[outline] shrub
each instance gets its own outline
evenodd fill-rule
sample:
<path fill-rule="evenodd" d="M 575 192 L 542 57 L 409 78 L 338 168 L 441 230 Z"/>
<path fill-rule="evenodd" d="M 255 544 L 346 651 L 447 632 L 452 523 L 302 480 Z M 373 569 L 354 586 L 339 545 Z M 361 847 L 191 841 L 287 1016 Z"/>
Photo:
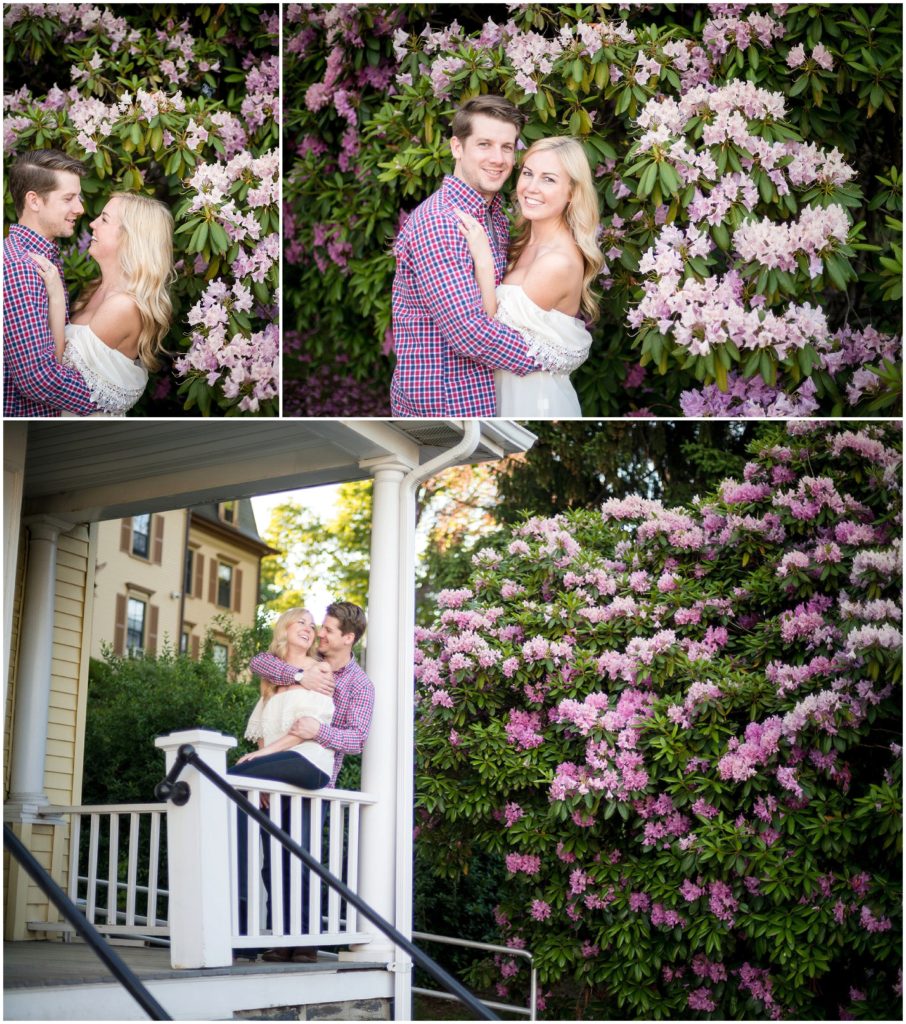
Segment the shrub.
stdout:
<path fill-rule="evenodd" d="M 440 621 L 417 633 L 417 793 L 420 857 L 439 875 L 457 877 L 479 855 L 493 855 L 510 873 L 495 914 L 503 942 L 533 951 L 550 1014 L 596 1018 L 770 1017 L 900 1019 L 901 833 L 900 431 L 897 426 L 828 425 L 801 421 L 764 429 L 740 480 L 726 479 L 713 494 L 680 509 L 642 498 L 608 499 L 600 510 L 524 520 L 507 544 L 477 553 L 469 586 L 439 595 Z M 496 958 L 498 994 L 508 996 L 520 969 L 514 959 Z M 571 1007 L 563 993 L 579 990 Z"/>
<path fill-rule="evenodd" d="M 99 213 L 111 191 L 125 189 L 154 195 L 171 206 L 176 220 L 175 249 L 178 277 L 173 289 L 175 321 L 164 343 L 175 358 L 151 382 L 135 414 L 157 415 L 199 410 L 203 415 L 277 414 L 279 333 L 276 291 L 279 265 L 278 35 L 277 6 L 264 4 L 200 6 L 191 10 L 163 5 L 16 5 L 5 8 L 4 150 L 7 160 L 29 149 L 57 148 L 86 161 L 90 173 L 82 180 L 87 222 Z M 64 252 L 67 285 L 77 291 L 94 274 L 95 264 L 85 255 L 89 230 L 85 229 Z M 7 189 L 4 200 L 7 223 L 16 217 Z"/>
<path fill-rule="evenodd" d="M 600 20 L 591 7 L 559 8 L 530 4 L 515 10 L 507 24 L 471 23 L 475 10 L 441 11 L 398 7 L 289 7 L 286 24 L 287 184 L 287 303 L 292 325 L 303 331 L 304 362 L 287 352 L 285 375 L 302 379 L 322 365 L 333 367 L 340 337 L 348 377 L 386 391 L 391 367 L 391 240 L 408 211 L 435 189 L 452 166 L 446 136 L 451 110 L 467 97 L 492 91 L 506 95 L 531 116 L 524 140 L 568 132 L 580 138 L 595 172 L 603 210 L 603 311 L 591 357 L 575 378 L 586 416 L 622 412 L 754 415 L 867 412 L 898 408 L 901 257 L 900 105 L 900 9 L 889 5 L 735 6 L 641 5 Z"/>

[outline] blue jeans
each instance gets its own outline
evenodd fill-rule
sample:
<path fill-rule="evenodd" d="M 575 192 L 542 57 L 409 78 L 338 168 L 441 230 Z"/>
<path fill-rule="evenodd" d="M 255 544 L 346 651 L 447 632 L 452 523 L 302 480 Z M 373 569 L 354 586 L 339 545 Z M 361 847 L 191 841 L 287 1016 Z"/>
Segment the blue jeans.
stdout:
<path fill-rule="evenodd" d="M 228 769 L 228 775 L 282 782 L 306 789 L 319 789 L 329 784 L 329 776 L 299 754 L 286 751 L 260 757 Z M 239 934 L 248 934 L 248 905 L 247 876 L 248 872 L 247 839 L 248 818 L 245 812 L 237 809 L 237 823 L 239 902 Z M 293 856 L 284 846 L 281 850 L 281 869 L 283 885 L 283 932 L 290 934 L 290 867 Z M 270 836 L 262 829 L 262 878 L 267 895 L 266 927 L 272 928 L 271 901 Z M 302 837 L 293 836 L 305 850 L 311 849 L 311 800 L 302 799 Z M 310 872 L 303 867 L 301 892 L 302 930 L 308 932 Z M 288 830 L 291 799 L 287 796 L 281 796 L 281 810 L 284 830 Z"/>

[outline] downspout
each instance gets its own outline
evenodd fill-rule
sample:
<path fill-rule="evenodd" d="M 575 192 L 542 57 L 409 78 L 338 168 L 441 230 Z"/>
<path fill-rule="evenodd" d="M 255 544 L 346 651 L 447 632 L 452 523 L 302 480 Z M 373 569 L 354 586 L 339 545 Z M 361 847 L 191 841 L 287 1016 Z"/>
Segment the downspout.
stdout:
<path fill-rule="evenodd" d="M 478 419 L 463 420 L 463 437 L 454 447 L 410 471 L 400 483 L 400 564 L 399 611 L 400 640 L 397 697 L 397 753 L 396 890 L 395 896 L 396 928 L 411 938 L 413 902 L 413 824 L 411 810 L 414 805 L 414 642 L 415 492 L 420 483 L 444 469 L 457 464 L 474 453 L 481 439 L 481 428 Z M 394 1019 L 412 1020 L 411 995 L 412 982 L 411 963 L 401 964 L 394 976 Z"/>
<path fill-rule="evenodd" d="M 185 623 L 186 591 L 186 566 L 187 556 L 190 548 L 191 508 L 186 508 L 185 512 L 184 549 L 179 581 L 180 585 L 179 589 L 180 595 L 177 652 L 181 651 L 182 640 Z M 187 644 L 185 653 L 186 657 L 191 657 L 191 646 L 187 639 Z M 197 567 L 193 562 L 192 582 L 194 583 L 195 571 Z"/>

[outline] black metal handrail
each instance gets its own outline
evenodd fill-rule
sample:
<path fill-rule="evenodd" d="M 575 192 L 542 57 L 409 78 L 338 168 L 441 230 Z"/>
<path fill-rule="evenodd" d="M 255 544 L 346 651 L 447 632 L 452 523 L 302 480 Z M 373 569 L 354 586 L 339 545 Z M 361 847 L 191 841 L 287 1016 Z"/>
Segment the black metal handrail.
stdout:
<path fill-rule="evenodd" d="M 451 975 L 383 918 L 360 897 L 322 865 L 303 847 L 272 822 L 270 818 L 241 794 L 200 758 L 191 744 L 183 744 L 178 749 L 175 761 L 166 777 L 154 790 L 158 799 L 171 800 L 181 806 L 190 799 L 190 789 L 187 783 L 177 780 L 184 766 L 189 763 L 194 767 L 289 851 L 301 859 L 304 865 L 335 890 L 396 945 L 407 953 L 415 963 L 469 1008 L 480 1020 L 500 1020 L 488 1008 Z"/>
<path fill-rule="evenodd" d="M 87 943 L 120 983 L 139 1004 L 152 1020 L 172 1020 L 139 979 L 106 942 L 101 935 L 79 910 L 9 827 L 4 824 L 4 845 Z"/>

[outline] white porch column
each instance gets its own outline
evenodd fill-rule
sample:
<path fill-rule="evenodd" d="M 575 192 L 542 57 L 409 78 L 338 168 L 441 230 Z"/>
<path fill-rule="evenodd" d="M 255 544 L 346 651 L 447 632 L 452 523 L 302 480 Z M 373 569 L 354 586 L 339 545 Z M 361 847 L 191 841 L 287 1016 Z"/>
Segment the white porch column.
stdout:
<path fill-rule="evenodd" d="M 56 579 L 57 542 L 60 533 L 71 528 L 72 524 L 43 515 L 27 522 L 30 537 L 23 603 L 10 766 L 10 794 L 3 812 L 5 821 L 37 821 L 39 809 L 50 803 L 44 791 L 44 779 L 51 683 Z"/>
<path fill-rule="evenodd" d="M 191 765 L 185 765 L 179 778 L 190 786 L 190 799 L 182 807 L 170 802 L 167 808 L 167 836 L 169 875 L 169 912 L 172 968 L 230 967 L 232 960 L 232 940 L 229 835 L 228 825 L 231 801 Z M 166 772 L 170 771 L 182 743 L 192 744 L 200 758 L 222 776 L 226 776 L 226 751 L 237 745 L 235 738 L 205 729 L 193 729 L 158 737 L 154 743 L 166 753 Z"/>
<path fill-rule="evenodd" d="M 377 796 L 376 804 L 363 808 L 360 830 L 359 893 L 381 916 L 406 933 L 411 925 L 396 921 L 395 902 L 397 799 L 397 689 L 408 682 L 398 679 L 399 651 L 399 629 L 398 614 L 401 582 L 400 561 L 400 486 L 411 467 L 391 456 L 368 465 L 374 475 L 372 505 L 371 556 L 368 599 L 367 670 L 376 690 L 375 708 L 370 733 L 362 757 L 362 790 Z M 378 932 L 371 943 L 355 947 L 343 958 L 371 961 L 396 961 L 395 946 Z"/>

